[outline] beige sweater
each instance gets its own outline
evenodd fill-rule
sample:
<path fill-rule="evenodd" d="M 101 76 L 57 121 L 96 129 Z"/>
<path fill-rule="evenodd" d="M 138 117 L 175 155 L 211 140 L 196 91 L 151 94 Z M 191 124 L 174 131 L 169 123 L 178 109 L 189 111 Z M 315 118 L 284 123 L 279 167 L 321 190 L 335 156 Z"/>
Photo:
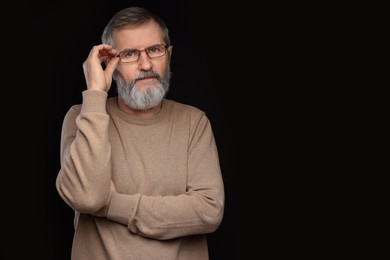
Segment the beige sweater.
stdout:
<path fill-rule="evenodd" d="M 140 260 L 209 259 L 206 234 L 213 232 L 218 228 L 223 218 L 224 206 L 224 190 L 217 149 L 211 126 L 206 114 L 195 107 L 164 99 L 162 108 L 157 115 L 149 119 L 136 118 L 119 110 L 116 97 L 107 98 L 107 92 L 85 90 L 83 94 L 83 104 L 71 107 L 64 119 L 61 138 L 61 168 L 56 179 L 56 187 L 60 196 L 75 212 L 75 231 L 71 254 L 73 260 L 128 259 Z M 114 187 L 115 190 L 110 197 L 110 187 Z"/>

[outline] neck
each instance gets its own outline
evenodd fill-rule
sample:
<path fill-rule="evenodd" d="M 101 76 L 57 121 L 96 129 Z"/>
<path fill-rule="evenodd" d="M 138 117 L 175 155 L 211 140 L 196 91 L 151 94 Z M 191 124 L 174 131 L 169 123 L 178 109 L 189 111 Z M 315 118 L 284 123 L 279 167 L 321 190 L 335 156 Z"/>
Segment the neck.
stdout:
<path fill-rule="evenodd" d="M 142 118 L 149 118 L 155 116 L 161 109 L 162 105 L 162 101 L 156 106 L 153 107 L 145 110 L 137 110 L 130 107 L 126 104 L 124 102 L 119 96 L 118 99 L 118 105 L 119 109 L 128 114 L 136 116 Z"/>

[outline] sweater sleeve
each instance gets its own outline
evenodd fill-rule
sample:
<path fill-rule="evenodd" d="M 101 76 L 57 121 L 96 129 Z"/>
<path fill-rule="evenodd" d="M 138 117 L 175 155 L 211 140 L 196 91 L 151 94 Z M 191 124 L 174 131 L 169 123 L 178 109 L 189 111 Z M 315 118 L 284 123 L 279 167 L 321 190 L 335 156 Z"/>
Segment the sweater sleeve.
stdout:
<path fill-rule="evenodd" d="M 135 194 L 131 195 L 123 194 L 113 194 L 111 200 L 108 212 L 107 218 L 123 224 L 127 226 L 129 231 L 143 236 L 162 240 L 176 238 L 182 236 L 210 233 L 215 231 L 222 221 L 224 209 L 224 189 L 216 144 L 210 123 L 206 116 L 203 114 L 192 127 L 191 139 L 188 149 L 188 173 L 182 173 L 188 176 L 186 193 L 175 196 L 149 196 L 141 194 Z"/>
<path fill-rule="evenodd" d="M 83 101 L 82 105 L 74 106 L 69 110 L 65 116 L 62 127 L 61 138 L 60 157 L 61 167 L 56 179 L 56 187 L 63 200 L 72 208 L 82 213 L 91 213 L 95 212 L 107 204 L 110 196 L 111 177 L 110 168 L 110 147 L 108 139 L 108 131 L 109 117 L 106 111 L 107 92 L 86 90 L 83 93 Z"/>

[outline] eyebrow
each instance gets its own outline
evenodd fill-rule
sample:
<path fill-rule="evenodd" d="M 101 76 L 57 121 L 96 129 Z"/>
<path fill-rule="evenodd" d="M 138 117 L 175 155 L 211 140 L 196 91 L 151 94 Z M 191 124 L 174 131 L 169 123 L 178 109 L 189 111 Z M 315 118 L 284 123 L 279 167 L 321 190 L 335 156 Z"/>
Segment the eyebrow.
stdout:
<path fill-rule="evenodd" d="M 123 50 L 119 52 L 130 51 L 136 50 L 140 50 L 142 49 L 134 48 L 126 48 Z M 160 43 L 162 44 L 154 44 L 147 47 L 142 50 L 144 50 L 155 46 L 164 45 L 165 47 L 165 43 Z"/>

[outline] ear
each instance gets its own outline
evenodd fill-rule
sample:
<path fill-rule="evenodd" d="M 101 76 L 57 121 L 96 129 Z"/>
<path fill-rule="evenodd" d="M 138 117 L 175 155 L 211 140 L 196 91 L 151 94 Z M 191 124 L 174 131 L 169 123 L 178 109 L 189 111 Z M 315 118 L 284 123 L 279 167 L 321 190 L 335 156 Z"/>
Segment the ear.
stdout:
<path fill-rule="evenodd" d="M 168 50 L 169 57 L 171 57 L 173 49 L 173 47 L 174 46 L 170 45 L 167 50 Z"/>

